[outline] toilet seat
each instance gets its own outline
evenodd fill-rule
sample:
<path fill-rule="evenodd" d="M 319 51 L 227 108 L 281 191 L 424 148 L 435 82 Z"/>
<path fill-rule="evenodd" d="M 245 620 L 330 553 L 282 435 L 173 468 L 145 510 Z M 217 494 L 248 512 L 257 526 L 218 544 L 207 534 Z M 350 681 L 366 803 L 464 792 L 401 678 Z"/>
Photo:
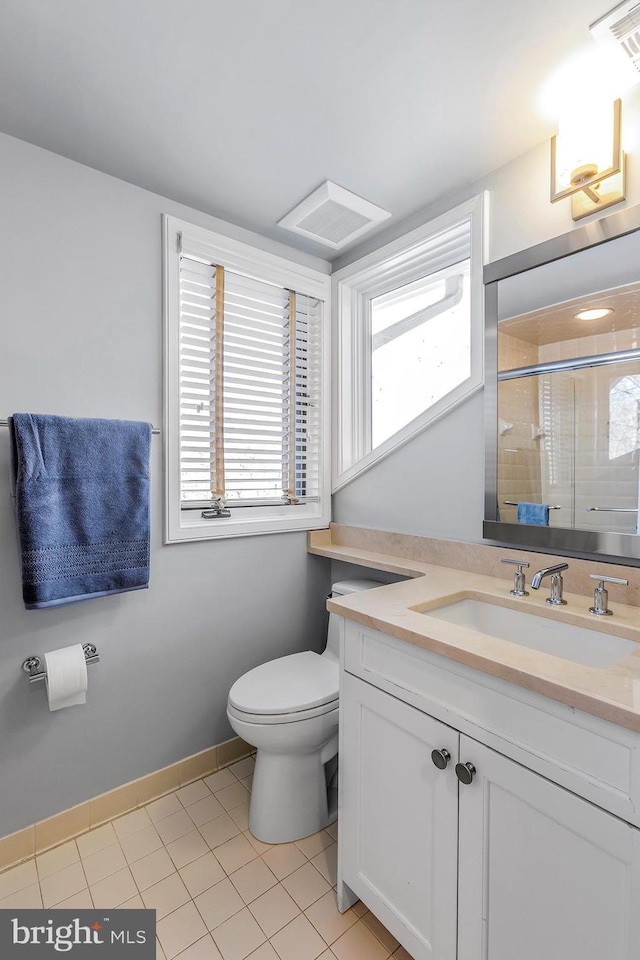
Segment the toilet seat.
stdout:
<path fill-rule="evenodd" d="M 308 650 L 267 662 L 253 669 L 239 678 L 233 685 L 229 693 L 228 706 L 232 714 L 257 723 L 290 722 L 325 713 L 337 708 L 339 693 L 339 672 L 337 662 Z"/>
<path fill-rule="evenodd" d="M 249 724 L 268 725 L 299 723 L 309 719 L 332 713 L 338 714 L 340 701 L 336 700 L 312 709 L 292 712 L 284 714 L 253 714 L 239 710 L 228 704 L 227 709 L 227 715 Z"/>

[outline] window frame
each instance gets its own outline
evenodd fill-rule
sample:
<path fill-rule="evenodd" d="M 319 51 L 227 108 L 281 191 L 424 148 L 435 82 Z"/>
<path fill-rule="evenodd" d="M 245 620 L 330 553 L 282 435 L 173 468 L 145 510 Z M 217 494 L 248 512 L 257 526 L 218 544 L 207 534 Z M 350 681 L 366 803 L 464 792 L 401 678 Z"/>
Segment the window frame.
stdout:
<path fill-rule="evenodd" d="M 315 529 L 328 526 L 330 519 L 330 398 L 331 329 L 330 276 L 310 267 L 168 215 L 162 215 L 163 242 L 164 400 L 164 446 L 165 492 L 164 519 L 165 543 L 183 542 Z M 180 473 L 180 405 L 179 401 L 180 257 L 183 250 L 207 258 L 229 271 L 291 289 L 322 301 L 322 332 L 320 388 L 320 449 L 319 496 L 317 501 L 289 504 L 231 508 L 231 517 L 203 520 L 199 510 L 183 510 L 181 506 Z"/>
<path fill-rule="evenodd" d="M 332 491 L 336 492 L 460 404 L 483 386 L 484 321 L 483 268 L 486 256 L 486 212 L 489 195 L 482 193 L 370 254 L 332 274 L 334 330 L 333 334 L 334 352 L 332 374 L 333 393 L 332 454 Z M 369 321 L 369 301 L 394 289 L 393 276 L 400 266 L 407 271 L 403 284 L 419 278 L 424 250 L 432 238 L 466 220 L 470 222 L 470 375 L 458 386 L 378 446 L 369 450 L 371 408 L 367 401 L 371 391 L 366 387 L 370 378 Z"/>

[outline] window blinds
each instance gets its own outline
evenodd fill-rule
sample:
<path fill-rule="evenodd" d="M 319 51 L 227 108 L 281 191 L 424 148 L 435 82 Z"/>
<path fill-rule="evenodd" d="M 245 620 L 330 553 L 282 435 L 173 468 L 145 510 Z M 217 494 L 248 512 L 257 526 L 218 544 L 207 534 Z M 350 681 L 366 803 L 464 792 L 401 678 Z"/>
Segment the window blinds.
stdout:
<path fill-rule="evenodd" d="M 206 507 L 224 497 L 229 507 L 286 504 L 319 499 L 320 462 L 319 409 L 321 350 L 321 302 L 314 298 L 226 270 L 222 267 L 180 255 L 180 460 L 182 508 Z"/>

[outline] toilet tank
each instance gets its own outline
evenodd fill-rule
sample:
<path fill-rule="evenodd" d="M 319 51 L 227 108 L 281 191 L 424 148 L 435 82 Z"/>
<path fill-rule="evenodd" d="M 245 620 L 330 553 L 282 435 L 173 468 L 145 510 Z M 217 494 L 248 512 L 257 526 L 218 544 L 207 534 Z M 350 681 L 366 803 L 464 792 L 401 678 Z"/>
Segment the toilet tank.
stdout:
<path fill-rule="evenodd" d="M 365 579 L 351 579 L 337 582 L 332 585 L 332 589 L 331 596 L 344 596 L 383 585 L 381 582 Z M 339 618 L 337 615 L 330 613 L 329 618 L 327 640 L 326 647 L 323 655 L 331 658 L 337 661 L 339 657 Z"/>

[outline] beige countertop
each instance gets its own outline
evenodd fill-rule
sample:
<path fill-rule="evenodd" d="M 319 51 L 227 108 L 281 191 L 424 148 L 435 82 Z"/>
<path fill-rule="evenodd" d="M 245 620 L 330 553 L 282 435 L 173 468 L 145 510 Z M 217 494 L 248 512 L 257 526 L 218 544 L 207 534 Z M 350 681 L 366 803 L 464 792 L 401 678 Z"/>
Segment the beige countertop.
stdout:
<path fill-rule="evenodd" d="M 310 534 L 310 552 L 377 569 L 403 574 L 413 579 L 327 601 L 329 610 L 387 634 L 630 729 L 640 731 L 640 608 L 609 599 L 614 616 L 598 618 L 588 612 L 593 596 L 564 591 L 567 606 L 551 607 L 545 602 L 549 592 L 547 578 L 539 590 L 519 598 L 510 597 L 511 580 L 465 570 L 331 542 L 327 531 Z M 481 599 L 500 606 L 531 613 L 549 620 L 585 627 L 594 631 L 626 638 L 638 644 L 638 648 L 611 666 L 602 668 L 582 665 L 468 628 L 424 615 L 429 609 L 464 598 Z M 547 566 L 546 558 L 540 554 L 538 567 Z"/>

